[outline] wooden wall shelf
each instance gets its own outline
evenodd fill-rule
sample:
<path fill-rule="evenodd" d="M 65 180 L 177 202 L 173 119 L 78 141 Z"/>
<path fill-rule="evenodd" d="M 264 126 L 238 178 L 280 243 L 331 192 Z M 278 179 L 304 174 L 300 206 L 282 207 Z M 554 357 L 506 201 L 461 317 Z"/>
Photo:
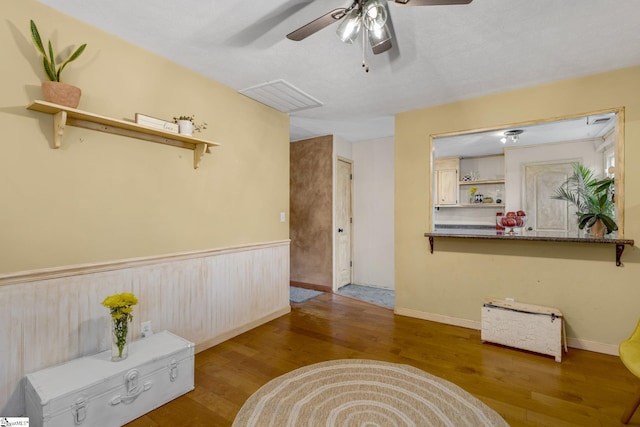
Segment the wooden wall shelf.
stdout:
<path fill-rule="evenodd" d="M 524 235 L 516 235 L 498 234 L 493 230 L 446 230 L 427 233 L 423 235 L 429 239 L 430 247 L 430 253 L 433 253 L 434 247 L 434 237 L 473 239 L 479 239 L 500 240 L 504 241 L 508 240 L 531 241 L 558 242 L 565 242 L 595 244 L 615 244 L 616 250 L 616 266 L 621 266 L 621 257 L 626 245 L 634 246 L 634 240 L 630 239 L 605 238 L 572 237 L 560 236 Z"/>
<path fill-rule="evenodd" d="M 492 184 L 504 184 L 506 180 L 502 179 L 494 179 L 490 180 L 485 180 L 465 181 L 459 181 L 459 185 L 467 185 L 471 186 L 475 185 Z"/>
<path fill-rule="evenodd" d="M 468 204 L 446 205 L 435 205 L 434 208 L 503 208 L 505 207 L 504 203 L 499 204 L 495 203 L 466 203 Z"/>
<path fill-rule="evenodd" d="M 110 118 L 44 101 L 38 100 L 29 105 L 27 109 L 53 115 L 54 119 L 53 123 L 54 131 L 53 149 L 61 146 L 65 128 L 68 125 L 114 134 L 187 149 L 194 151 L 194 170 L 199 167 L 201 159 L 205 153 L 209 153 L 211 147 L 219 146 L 219 143 L 204 140 L 163 130 L 148 127 L 132 122 Z"/>

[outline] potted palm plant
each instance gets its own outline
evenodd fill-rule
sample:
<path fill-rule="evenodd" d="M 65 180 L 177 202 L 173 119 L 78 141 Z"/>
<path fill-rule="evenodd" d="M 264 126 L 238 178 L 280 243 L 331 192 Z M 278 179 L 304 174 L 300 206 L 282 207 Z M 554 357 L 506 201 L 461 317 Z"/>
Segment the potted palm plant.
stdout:
<path fill-rule="evenodd" d="M 75 60 L 82 54 L 86 47 L 85 43 L 79 47 L 65 60 L 58 66 L 50 39 L 46 51 L 35 22 L 31 19 L 30 24 L 30 28 L 32 40 L 37 50 L 42 56 L 43 67 L 48 80 L 42 83 L 43 98 L 47 101 L 74 108 L 78 106 L 81 93 L 80 89 L 74 86 L 60 82 L 60 76 L 66 65 Z"/>
<path fill-rule="evenodd" d="M 592 238 L 603 238 L 605 234 L 609 234 L 619 229 L 615 221 L 614 178 L 607 178 L 599 179 L 591 169 L 576 163 L 572 165 L 574 170 L 572 175 L 558 188 L 552 198 L 567 201 L 577 207 L 578 225 L 581 230 L 587 228 Z"/>

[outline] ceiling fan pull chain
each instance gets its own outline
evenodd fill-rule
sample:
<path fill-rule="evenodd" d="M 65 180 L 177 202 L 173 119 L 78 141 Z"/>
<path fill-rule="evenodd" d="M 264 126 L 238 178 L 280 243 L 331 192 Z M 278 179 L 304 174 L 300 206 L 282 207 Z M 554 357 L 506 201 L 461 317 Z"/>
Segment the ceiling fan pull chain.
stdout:
<path fill-rule="evenodd" d="M 365 72 L 369 73 L 369 68 L 367 64 L 366 63 L 366 38 L 368 29 L 364 28 L 362 34 L 363 32 L 363 37 L 362 54 L 363 52 L 362 66 L 365 70 Z"/>

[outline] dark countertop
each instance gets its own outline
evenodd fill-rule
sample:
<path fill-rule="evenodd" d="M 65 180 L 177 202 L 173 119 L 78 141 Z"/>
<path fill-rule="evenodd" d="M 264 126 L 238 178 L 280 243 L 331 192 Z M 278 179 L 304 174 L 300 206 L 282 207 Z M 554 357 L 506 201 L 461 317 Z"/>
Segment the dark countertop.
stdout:
<path fill-rule="evenodd" d="M 630 239 L 624 239 L 609 235 L 602 238 L 594 238 L 584 235 L 584 232 L 574 233 L 542 232 L 536 232 L 516 229 L 515 234 L 510 235 L 507 230 L 499 232 L 495 227 L 478 228 L 482 226 L 465 226 L 445 227 L 438 225 L 434 231 L 425 233 L 424 236 L 429 238 L 440 237 L 479 239 L 539 241 L 575 242 L 586 243 L 603 243 L 629 245 L 634 245 L 634 240 Z"/>

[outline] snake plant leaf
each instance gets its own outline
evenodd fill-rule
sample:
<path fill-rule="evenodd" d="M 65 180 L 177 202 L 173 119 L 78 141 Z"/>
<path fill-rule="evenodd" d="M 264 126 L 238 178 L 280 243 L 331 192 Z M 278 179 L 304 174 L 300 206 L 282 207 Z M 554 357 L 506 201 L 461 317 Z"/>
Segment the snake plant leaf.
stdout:
<path fill-rule="evenodd" d="M 43 62 L 43 67 L 50 81 L 56 81 L 56 74 L 55 70 L 51 68 L 51 65 L 46 56 L 43 56 L 42 60 Z"/>
<path fill-rule="evenodd" d="M 87 45 L 86 44 L 82 44 L 60 67 L 57 72 L 57 77 L 59 82 L 59 78 L 62 71 L 66 66 L 69 63 L 75 60 L 82 54 L 85 49 Z"/>
<path fill-rule="evenodd" d="M 51 41 L 49 41 L 48 44 L 49 57 L 49 61 L 53 70 L 56 70 L 56 63 L 52 45 Z"/>
<path fill-rule="evenodd" d="M 37 28 L 36 25 L 32 19 L 30 22 L 31 34 L 33 42 L 40 54 L 46 57 L 46 55 L 42 41 Z"/>

